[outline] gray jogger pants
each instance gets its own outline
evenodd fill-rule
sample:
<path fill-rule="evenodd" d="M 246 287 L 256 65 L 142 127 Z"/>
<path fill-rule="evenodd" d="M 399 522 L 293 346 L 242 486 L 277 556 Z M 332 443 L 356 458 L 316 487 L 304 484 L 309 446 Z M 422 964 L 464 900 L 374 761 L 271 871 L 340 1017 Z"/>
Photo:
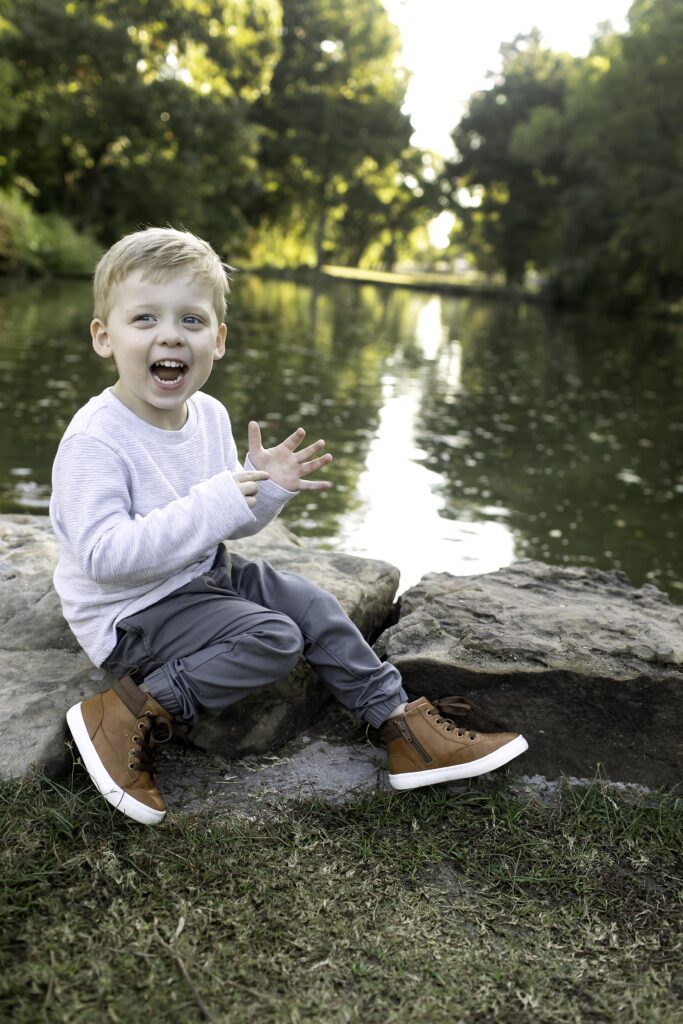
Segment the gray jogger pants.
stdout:
<path fill-rule="evenodd" d="M 380 661 L 334 597 L 299 575 L 277 571 L 264 560 L 250 561 L 227 553 L 221 545 L 212 569 L 144 610 L 120 621 L 117 626 L 118 643 L 102 666 L 117 677 L 137 669 L 153 697 L 171 713 L 192 721 L 201 709 L 221 710 L 242 699 L 255 689 L 285 678 L 302 654 L 340 702 L 370 724 L 378 728 L 394 708 L 408 699 L 396 667 Z"/>

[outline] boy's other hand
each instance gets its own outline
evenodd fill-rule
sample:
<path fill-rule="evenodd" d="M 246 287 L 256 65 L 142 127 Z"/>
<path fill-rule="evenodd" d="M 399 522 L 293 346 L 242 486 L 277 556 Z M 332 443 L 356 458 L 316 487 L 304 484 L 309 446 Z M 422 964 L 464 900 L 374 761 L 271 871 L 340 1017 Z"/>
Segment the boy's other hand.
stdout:
<path fill-rule="evenodd" d="M 318 455 L 326 445 L 322 439 L 297 452 L 297 449 L 305 437 L 305 430 L 300 427 L 276 447 L 263 449 L 260 427 L 256 421 L 250 421 L 248 426 L 249 448 L 249 458 L 253 466 L 266 472 L 271 480 L 287 490 L 295 492 L 302 490 L 323 490 L 332 487 L 330 481 L 320 480 L 313 481 L 304 479 L 331 462 L 333 457 L 329 453 Z"/>
<path fill-rule="evenodd" d="M 262 471 L 239 471 L 232 474 L 233 478 L 250 508 L 255 506 L 257 499 L 259 482 L 268 479 L 269 473 Z"/>

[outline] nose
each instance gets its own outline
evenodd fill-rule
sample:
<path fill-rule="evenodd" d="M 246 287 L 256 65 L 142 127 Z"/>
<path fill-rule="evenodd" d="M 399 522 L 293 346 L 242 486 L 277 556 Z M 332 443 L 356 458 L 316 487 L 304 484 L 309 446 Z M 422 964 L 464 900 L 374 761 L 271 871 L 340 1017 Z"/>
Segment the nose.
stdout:
<path fill-rule="evenodd" d="M 174 319 L 160 321 L 159 328 L 158 340 L 163 344 L 171 346 L 176 346 L 181 345 L 183 341 L 179 327 Z"/>

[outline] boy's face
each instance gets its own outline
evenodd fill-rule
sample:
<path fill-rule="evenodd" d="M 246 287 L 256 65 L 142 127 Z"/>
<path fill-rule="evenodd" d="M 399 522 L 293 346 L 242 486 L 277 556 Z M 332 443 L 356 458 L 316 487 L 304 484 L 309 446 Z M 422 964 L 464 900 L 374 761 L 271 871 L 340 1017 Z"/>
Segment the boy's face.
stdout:
<path fill-rule="evenodd" d="M 148 423 L 163 429 L 178 430 L 187 420 L 186 400 L 203 386 L 211 372 L 214 360 L 222 357 L 225 351 L 226 325 L 218 322 L 213 304 L 211 286 L 188 272 L 180 272 L 158 283 L 145 277 L 137 270 L 115 286 L 106 323 L 98 319 L 93 320 L 90 326 L 94 349 L 103 359 L 113 356 L 120 377 L 112 391 L 126 406 Z"/>

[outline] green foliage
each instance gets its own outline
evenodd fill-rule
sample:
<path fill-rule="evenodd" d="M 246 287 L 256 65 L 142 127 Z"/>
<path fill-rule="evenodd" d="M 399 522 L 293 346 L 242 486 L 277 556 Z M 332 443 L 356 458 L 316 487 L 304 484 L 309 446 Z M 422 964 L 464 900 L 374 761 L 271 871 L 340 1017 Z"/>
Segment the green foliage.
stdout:
<path fill-rule="evenodd" d="M 87 234 L 77 232 L 67 220 L 57 214 L 37 214 L 25 200 L 15 193 L 0 191 L 0 269 L 12 272 L 26 271 L 57 274 L 67 276 L 89 275 L 100 253 L 100 245 Z"/>
<path fill-rule="evenodd" d="M 566 148 L 559 206 L 562 251 L 551 273 L 555 294 L 567 300 L 599 293 L 604 301 L 616 306 L 648 302 L 669 302 L 680 298 L 683 287 L 683 235 L 680 214 L 683 204 L 683 117 L 679 100 L 683 87 L 683 8 L 671 0 L 635 3 L 630 12 L 631 30 L 624 36 L 597 45 L 569 94 L 563 129 Z M 593 125 L 592 139 L 587 127 Z"/>
<path fill-rule="evenodd" d="M 568 55 L 556 54 L 542 47 L 539 33 L 535 31 L 526 36 L 518 36 L 512 43 L 502 47 L 504 58 L 502 75 L 491 89 L 479 92 L 471 98 L 468 112 L 454 131 L 453 140 L 460 156 L 449 172 L 454 188 L 478 189 L 481 201 L 475 205 L 454 203 L 466 230 L 468 246 L 485 270 L 504 270 L 508 284 L 520 282 L 530 259 L 547 246 L 546 236 L 552 231 L 552 178 L 550 173 L 539 175 L 525 148 L 519 147 L 519 131 L 532 115 L 546 127 L 563 107 L 568 71 L 572 62 Z"/>
<path fill-rule="evenodd" d="M 13 30 L 4 40 L 4 51 L 18 71 L 13 100 L 22 112 L 10 137 L 3 179 L 8 183 L 20 176 L 33 184 L 37 209 L 69 214 L 80 227 L 92 226 L 105 241 L 144 222 L 184 222 L 224 243 L 241 224 L 256 153 L 256 131 L 247 122 L 248 104 L 267 86 L 278 52 L 279 9 L 274 0 L 205 0 L 200 6 L 190 0 L 95 0 L 91 3 L 75 0 L 64 5 L 53 0 L 24 0 L 10 4 Z"/>
<path fill-rule="evenodd" d="M 479 269 L 518 284 L 530 268 L 540 272 L 558 302 L 589 302 L 621 308 L 625 305 L 675 306 L 683 287 L 683 232 L 679 229 L 683 195 L 683 10 L 677 0 L 637 0 L 630 11 L 630 30 L 621 38 L 604 25 L 586 60 L 548 50 L 536 30 L 503 46 L 503 70 L 490 88 L 475 94 L 453 136 L 458 156 L 441 176 L 431 156 L 410 146 L 411 124 L 402 110 L 407 78 L 399 63 L 399 37 L 380 0 L 109 0 L 0 0 L 0 189 L 23 196 L 39 214 L 57 214 L 106 243 L 146 223 L 182 225 L 203 234 L 234 261 L 285 266 L 330 262 L 388 268 L 418 248 L 426 255 L 425 224 L 449 202 L 459 219 L 452 250 L 470 253 Z"/>
<path fill-rule="evenodd" d="M 324 254 L 358 257 L 381 235 L 389 249 L 424 219 L 424 190 L 405 181 L 419 182 L 420 157 L 407 149 L 412 128 L 402 111 L 406 75 L 395 68 L 399 39 L 379 0 L 355 0 L 342 6 L 329 0 L 107 0 L 1 0 L 4 19 L 0 21 L 0 122 L 7 143 L 0 164 L 0 186 L 10 189 L 19 183 L 40 213 L 57 212 L 107 242 L 145 223 L 178 223 L 209 237 L 219 248 L 240 259 L 261 241 L 283 238 L 279 253 L 290 263 L 297 253 L 311 263 Z M 354 215 L 354 202 L 364 211 Z"/>
<path fill-rule="evenodd" d="M 543 48 L 537 32 L 504 48 L 503 74 L 491 89 L 473 96 L 468 112 L 452 135 L 460 156 L 447 171 L 446 183 L 455 197 L 460 186 L 470 189 L 480 201 L 474 205 L 453 204 L 464 223 L 467 244 L 483 269 L 503 268 L 509 280 L 518 279 L 530 265 L 546 274 L 551 295 L 563 302 L 587 301 L 616 308 L 645 303 L 664 306 L 679 299 L 683 288 L 683 233 L 680 228 L 680 211 L 683 206 L 683 116 L 679 98 L 683 89 L 683 10 L 676 0 L 638 0 L 630 11 L 630 30 L 621 37 L 606 29 L 598 37 L 586 60 L 574 60 Z"/>
<path fill-rule="evenodd" d="M 413 193 L 406 182 L 415 179 L 415 152 L 409 150 L 410 122 L 401 111 L 406 85 L 406 75 L 396 69 L 399 38 L 380 0 L 357 0 L 352 4 L 340 4 L 334 0 L 284 0 L 282 53 L 269 90 L 256 105 L 252 115 L 264 128 L 260 158 L 265 188 L 254 209 L 261 223 L 281 222 L 295 229 L 302 222 L 313 226 L 316 264 L 337 260 L 359 262 L 371 241 L 386 230 L 388 246 L 405 227 L 396 221 L 396 211 L 410 206 L 414 224 L 419 223 L 418 209 L 425 209 L 424 191 Z"/>

